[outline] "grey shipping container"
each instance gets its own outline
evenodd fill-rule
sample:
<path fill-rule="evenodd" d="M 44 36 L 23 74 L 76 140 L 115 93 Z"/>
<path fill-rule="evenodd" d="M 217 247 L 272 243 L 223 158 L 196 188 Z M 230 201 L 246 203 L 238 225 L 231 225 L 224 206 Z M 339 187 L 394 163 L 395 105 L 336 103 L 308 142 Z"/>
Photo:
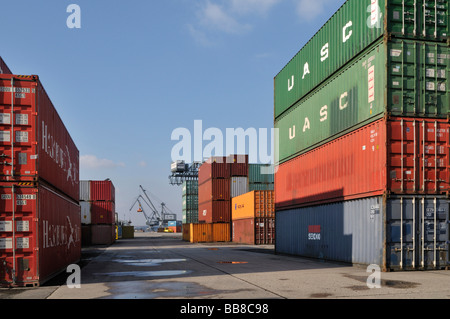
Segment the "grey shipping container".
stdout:
<path fill-rule="evenodd" d="M 239 196 L 248 192 L 248 177 L 232 177 L 230 183 L 230 185 L 231 197 L 235 197 Z"/>
<path fill-rule="evenodd" d="M 405 197 L 374 197 L 323 205 L 276 212 L 276 253 L 295 255 L 316 258 L 324 260 L 366 265 L 377 264 L 383 271 L 396 270 L 410 270 L 449 269 L 449 198 L 443 197 L 403 196 Z"/>

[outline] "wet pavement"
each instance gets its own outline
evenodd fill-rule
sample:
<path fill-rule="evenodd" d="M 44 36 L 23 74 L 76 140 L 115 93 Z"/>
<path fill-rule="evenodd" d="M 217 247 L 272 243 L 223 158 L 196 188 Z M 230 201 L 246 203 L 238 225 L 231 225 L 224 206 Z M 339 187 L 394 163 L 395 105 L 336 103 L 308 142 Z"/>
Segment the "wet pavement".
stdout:
<path fill-rule="evenodd" d="M 119 240 L 111 246 L 96 246 L 83 249 L 83 258 L 80 263 L 81 271 L 81 288 L 70 288 L 65 284 L 69 274 L 63 273 L 39 288 L 0 289 L 0 299 L 215 299 L 403 299 L 419 298 L 433 299 L 450 299 L 450 271 L 402 272 L 381 273 L 381 288 L 370 289 L 367 284 L 369 273 L 362 267 L 325 262 L 310 259 L 274 254 L 273 246 L 253 246 L 230 243 L 192 244 L 181 241 L 181 234 L 149 233 L 137 233 L 134 239 Z"/>

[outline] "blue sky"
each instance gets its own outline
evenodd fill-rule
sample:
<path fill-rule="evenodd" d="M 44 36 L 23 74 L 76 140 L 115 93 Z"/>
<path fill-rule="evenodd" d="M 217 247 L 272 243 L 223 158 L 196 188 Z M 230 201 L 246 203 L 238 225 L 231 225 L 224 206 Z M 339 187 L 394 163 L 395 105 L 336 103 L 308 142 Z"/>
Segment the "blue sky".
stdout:
<path fill-rule="evenodd" d="M 144 225 L 146 220 L 134 209 L 129 211 L 141 185 L 165 203 L 181 220 L 181 187 L 169 186 L 171 151 L 177 141 L 171 141 L 171 133 L 179 127 L 193 131 L 195 120 L 203 120 L 203 129 L 214 127 L 225 132 L 226 128 L 273 128 L 273 78 L 345 1 L 337 0 L 137 0 L 130 1 L 106 0 L 16 0 L 3 2 L 0 12 L 0 27 L 2 31 L 0 54 L 15 74 L 37 74 L 80 151 L 80 178 L 93 180 L 110 178 L 116 186 L 116 209 L 121 219 L 131 219 L 134 225 Z M 66 8 L 71 4 L 77 4 L 81 10 L 81 28 L 68 29 L 66 22 L 69 15 Z M 155 205 L 159 208 L 161 202 L 152 196 Z"/>

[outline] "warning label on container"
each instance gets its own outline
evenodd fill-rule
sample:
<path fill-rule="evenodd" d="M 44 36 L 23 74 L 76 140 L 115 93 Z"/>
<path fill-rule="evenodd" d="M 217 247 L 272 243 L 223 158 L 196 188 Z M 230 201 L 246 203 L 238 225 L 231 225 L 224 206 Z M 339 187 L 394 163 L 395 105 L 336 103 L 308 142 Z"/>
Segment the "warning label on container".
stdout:
<path fill-rule="evenodd" d="M 0 221 L 0 232 L 11 232 L 12 230 L 12 221 Z"/>
<path fill-rule="evenodd" d="M 17 221 L 16 223 L 16 227 L 18 232 L 28 232 L 29 230 L 29 221 Z"/>
<path fill-rule="evenodd" d="M 12 249 L 12 238 L 0 238 L 0 249 Z"/>
<path fill-rule="evenodd" d="M 0 142 L 9 142 L 11 141 L 10 136 L 10 131 L 0 131 Z"/>
<path fill-rule="evenodd" d="M 0 113 L 0 124 L 11 124 L 11 115 L 8 113 Z"/>
<path fill-rule="evenodd" d="M 368 102 L 371 103 L 375 100 L 375 66 L 373 65 L 369 68 L 368 73 L 368 86 L 369 90 L 368 95 Z"/>
<path fill-rule="evenodd" d="M 21 249 L 28 249 L 29 247 L 29 238 L 25 237 L 23 238 L 17 238 L 16 241 L 16 248 Z"/>

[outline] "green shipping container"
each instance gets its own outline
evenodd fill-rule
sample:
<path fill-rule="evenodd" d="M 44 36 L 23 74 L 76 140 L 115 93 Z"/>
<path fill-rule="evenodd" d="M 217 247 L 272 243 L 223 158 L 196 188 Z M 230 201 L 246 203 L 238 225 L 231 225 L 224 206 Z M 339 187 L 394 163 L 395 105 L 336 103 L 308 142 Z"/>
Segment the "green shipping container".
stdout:
<path fill-rule="evenodd" d="M 182 209 L 185 210 L 198 210 L 198 195 L 186 195 L 182 197 Z"/>
<path fill-rule="evenodd" d="M 198 210 L 183 210 L 182 213 L 182 222 L 183 224 L 198 223 Z"/>
<path fill-rule="evenodd" d="M 188 181 L 184 181 L 182 185 L 182 194 L 183 196 L 188 195 L 197 195 L 198 193 L 198 180 L 186 180 Z"/>
<path fill-rule="evenodd" d="M 348 0 L 343 5 L 297 54 L 282 70 L 274 79 L 274 115 L 275 119 L 328 78 L 380 38 L 397 38 L 441 42 L 447 42 L 449 34 L 448 0 Z"/>
<path fill-rule="evenodd" d="M 249 183 L 249 192 L 256 191 L 265 191 L 274 190 L 274 183 Z"/>
<path fill-rule="evenodd" d="M 450 52 L 447 44 L 404 40 L 382 40 L 372 46 L 349 65 L 329 79 L 310 94 L 296 104 L 275 121 L 275 128 L 279 128 L 279 155 L 276 161 L 281 163 L 384 116 L 449 118 L 449 92 L 448 87 Z"/>
<path fill-rule="evenodd" d="M 248 169 L 248 179 L 249 183 L 274 183 L 274 169 L 273 165 L 269 164 L 249 164 Z"/>

